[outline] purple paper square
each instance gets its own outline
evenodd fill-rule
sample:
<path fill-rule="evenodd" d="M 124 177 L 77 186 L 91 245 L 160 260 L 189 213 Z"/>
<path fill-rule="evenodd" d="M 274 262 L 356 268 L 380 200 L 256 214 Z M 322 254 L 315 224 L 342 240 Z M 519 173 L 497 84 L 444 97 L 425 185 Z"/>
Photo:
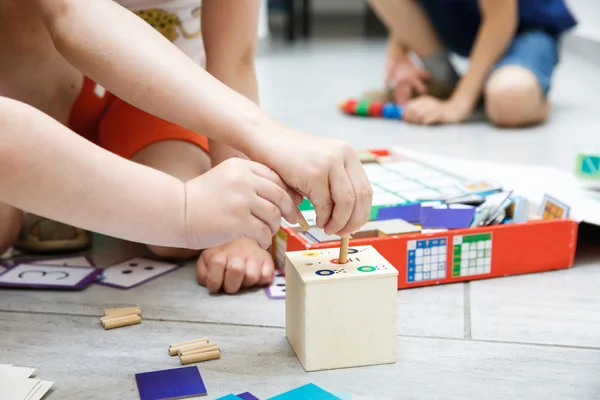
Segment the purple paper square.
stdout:
<path fill-rule="evenodd" d="M 468 228 L 472 221 L 476 208 L 471 206 L 463 205 L 435 205 L 433 206 L 423 206 L 421 212 L 421 225 L 423 229 L 438 228 L 454 229 L 463 228 Z"/>
<path fill-rule="evenodd" d="M 236 396 L 244 400 L 260 400 L 249 392 L 245 392 L 240 394 L 239 394 Z"/>
<path fill-rule="evenodd" d="M 157 400 L 178 399 L 195 396 L 206 395 L 207 391 L 197 366 L 186 367 L 135 374 L 135 376 L 141 400 Z"/>

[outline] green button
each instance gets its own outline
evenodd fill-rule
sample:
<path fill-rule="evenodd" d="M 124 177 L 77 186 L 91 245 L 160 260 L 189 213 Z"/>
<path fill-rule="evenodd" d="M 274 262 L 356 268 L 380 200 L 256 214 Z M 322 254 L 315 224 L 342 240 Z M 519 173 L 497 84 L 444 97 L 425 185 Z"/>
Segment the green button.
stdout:
<path fill-rule="evenodd" d="M 357 268 L 358 271 L 363 272 L 371 272 L 376 270 L 376 267 L 372 266 L 361 266 Z"/>

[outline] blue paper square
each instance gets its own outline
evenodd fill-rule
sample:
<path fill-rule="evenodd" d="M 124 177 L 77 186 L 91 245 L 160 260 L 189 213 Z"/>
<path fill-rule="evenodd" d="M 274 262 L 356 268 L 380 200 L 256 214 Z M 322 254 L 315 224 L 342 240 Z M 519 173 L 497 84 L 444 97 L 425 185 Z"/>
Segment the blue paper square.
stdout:
<path fill-rule="evenodd" d="M 195 366 L 141 373 L 135 375 L 141 400 L 155 400 L 178 399 L 194 396 L 206 395 L 207 391 L 200 374 L 199 369 Z"/>
<path fill-rule="evenodd" d="M 312 383 L 310 383 L 275 396 L 266 400 L 340 400 L 339 398 Z"/>
<path fill-rule="evenodd" d="M 220 397 L 215 400 L 238 400 L 241 398 L 233 394 L 228 394 L 228 395 L 221 397 Z"/>

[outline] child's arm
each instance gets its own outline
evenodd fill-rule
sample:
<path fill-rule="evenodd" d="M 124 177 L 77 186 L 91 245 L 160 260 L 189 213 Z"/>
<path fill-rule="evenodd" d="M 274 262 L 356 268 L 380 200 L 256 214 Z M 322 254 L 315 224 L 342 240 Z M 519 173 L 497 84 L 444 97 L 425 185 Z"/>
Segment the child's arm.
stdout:
<path fill-rule="evenodd" d="M 479 7 L 482 21 L 472 50 L 470 54 L 470 60 L 468 70 L 458 84 L 450 100 L 462 104 L 471 111 L 475 106 L 481 94 L 485 80 L 491 68 L 506 50 L 515 34 L 518 24 L 518 0 L 479 0 Z"/>
<path fill-rule="evenodd" d="M 406 108 L 403 117 L 405 121 L 414 123 L 427 124 L 454 123 L 460 122 L 468 118 L 481 95 L 485 80 L 491 68 L 508 46 L 515 33 L 518 22 L 517 0 L 479 0 L 481 22 L 473 48 L 470 54 L 469 69 L 459 81 L 449 100 L 444 101 L 428 96 L 424 96 L 411 101 Z"/>
<path fill-rule="evenodd" d="M 205 71 L 148 24 L 111 0 L 28 0 L 39 6 L 56 48 L 72 64 L 82 72 L 124 100 L 145 111 L 216 140 L 220 140 L 245 154 L 250 158 L 271 168 L 292 188 L 312 201 L 316 209 L 318 227 L 324 228 L 326 233 L 345 235 L 357 231 L 369 218 L 372 199 L 372 189 L 365 172 L 354 149 L 346 143 L 300 132 L 281 125 L 265 114 L 255 103 L 225 86 Z"/>
<path fill-rule="evenodd" d="M 206 68 L 207 72 L 224 84 L 258 104 L 258 90 L 254 64 L 254 60 L 258 31 L 258 20 L 260 5 L 260 0 L 247 0 L 241 2 L 237 0 L 202 0 L 202 33 L 206 55 Z M 231 157 L 239 157 L 246 158 L 246 156 L 221 141 L 209 139 L 212 164 L 217 165 L 224 160 Z"/>
<path fill-rule="evenodd" d="M 298 222 L 298 211 L 291 197 L 285 193 L 285 186 L 275 173 L 262 165 L 243 160 L 229 160 L 206 174 L 185 183 L 169 175 L 115 155 L 86 140 L 35 108 L 11 99 L 0 97 L 0 201 L 14 207 L 82 228 L 131 241 L 170 247 L 199 249 L 220 245 L 240 237 L 250 237 L 266 248 L 279 227 L 282 216 Z"/>

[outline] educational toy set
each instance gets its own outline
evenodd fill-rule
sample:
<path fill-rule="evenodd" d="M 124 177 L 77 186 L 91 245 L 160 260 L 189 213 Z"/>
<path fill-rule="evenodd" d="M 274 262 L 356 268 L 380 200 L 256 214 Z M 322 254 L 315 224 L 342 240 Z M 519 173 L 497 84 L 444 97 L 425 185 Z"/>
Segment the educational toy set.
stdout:
<path fill-rule="evenodd" d="M 570 206 L 551 196 L 532 199 L 512 190 L 505 190 L 501 184 L 472 179 L 428 164 L 425 160 L 412 158 L 400 152 L 384 149 L 369 151 L 375 158 L 363 163 L 374 191 L 370 221 L 350 239 L 349 247 L 354 248 L 370 245 L 398 270 L 397 289 L 482 279 L 568 268 L 573 264 L 578 231 L 578 222 L 570 219 Z M 318 251 L 340 247 L 340 237 L 327 235 L 315 227 L 315 210 L 306 198 L 300 207 L 311 228 L 307 230 L 284 222 L 273 243 L 273 254 L 278 268 L 284 268 L 286 253 L 300 251 Z M 290 276 L 278 280 L 280 298 L 289 295 Z M 287 287 L 283 286 L 283 279 L 287 280 Z"/>

